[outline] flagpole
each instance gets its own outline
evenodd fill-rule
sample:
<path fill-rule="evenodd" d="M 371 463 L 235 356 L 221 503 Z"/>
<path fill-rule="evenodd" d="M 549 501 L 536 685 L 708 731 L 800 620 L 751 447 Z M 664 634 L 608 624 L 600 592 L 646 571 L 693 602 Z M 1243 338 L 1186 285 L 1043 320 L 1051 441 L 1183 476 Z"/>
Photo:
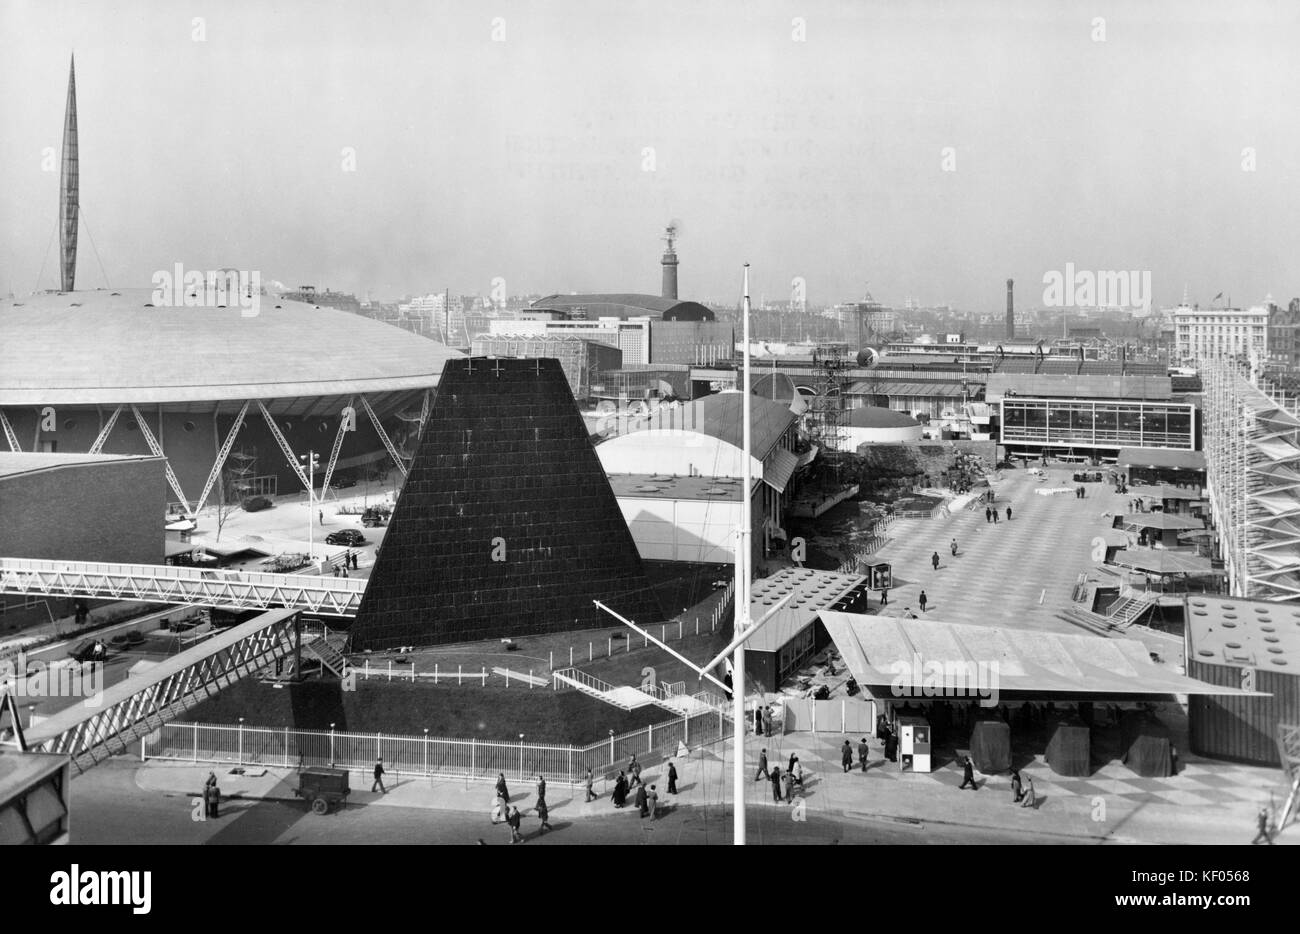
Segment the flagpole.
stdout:
<path fill-rule="evenodd" d="M 748 629 L 750 613 L 750 538 L 752 526 L 751 405 L 750 394 L 749 266 L 746 262 L 744 266 L 743 324 L 742 417 L 742 497 L 741 522 L 736 534 L 734 628 L 736 646 L 733 656 L 733 705 L 735 733 L 733 771 L 733 845 L 744 846 L 746 841 L 745 789 L 746 765 L 744 749 L 747 726 L 745 714 L 745 653 L 743 637 Z"/>

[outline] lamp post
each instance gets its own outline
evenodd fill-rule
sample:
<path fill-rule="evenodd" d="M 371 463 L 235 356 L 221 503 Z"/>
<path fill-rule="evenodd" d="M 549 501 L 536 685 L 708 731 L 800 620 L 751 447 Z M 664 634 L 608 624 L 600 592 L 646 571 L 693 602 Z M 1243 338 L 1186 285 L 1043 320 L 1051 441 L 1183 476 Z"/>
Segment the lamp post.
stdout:
<path fill-rule="evenodd" d="M 309 520 L 309 547 L 311 560 L 315 562 L 314 545 L 314 528 L 310 513 L 315 510 L 314 487 L 314 471 L 319 465 L 319 458 L 317 453 L 310 450 L 307 454 L 299 455 L 299 460 L 303 461 L 308 470 Z"/>

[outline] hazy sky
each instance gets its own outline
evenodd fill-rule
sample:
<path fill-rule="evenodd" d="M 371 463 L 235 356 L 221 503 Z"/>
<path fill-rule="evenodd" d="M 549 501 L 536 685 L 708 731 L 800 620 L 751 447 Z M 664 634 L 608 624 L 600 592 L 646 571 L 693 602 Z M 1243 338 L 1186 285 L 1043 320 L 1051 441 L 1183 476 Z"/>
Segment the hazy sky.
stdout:
<path fill-rule="evenodd" d="M 1011 276 L 1021 305 L 1039 305 L 1047 270 L 1151 270 L 1156 305 L 1228 292 L 1239 305 L 1300 295 L 1300 2 L 1270 2 L 955 2 L 704 2 L 700 0 L 401 3 L 210 0 L 198 2 L 0 2 L 0 172 L 0 294 L 57 285 L 58 173 L 41 164 L 45 149 L 59 150 L 69 53 L 77 57 L 83 220 L 77 286 L 104 286 L 92 238 L 112 286 L 146 286 L 157 268 L 246 268 L 291 285 L 311 283 L 387 298 L 442 289 L 487 293 L 497 276 L 511 293 L 599 290 L 658 291 L 662 226 L 679 218 L 682 297 L 727 300 L 738 294 L 741 262 L 751 262 L 755 297 L 788 298 L 792 276 L 802 276 L 816 304 L 862 296 L 998 311 Z M 1245 148 L 1253 148 L 1255 171 L 1242 171 Z M 944 147 L 952 147 L 956 171 L 944 171 Z"/>

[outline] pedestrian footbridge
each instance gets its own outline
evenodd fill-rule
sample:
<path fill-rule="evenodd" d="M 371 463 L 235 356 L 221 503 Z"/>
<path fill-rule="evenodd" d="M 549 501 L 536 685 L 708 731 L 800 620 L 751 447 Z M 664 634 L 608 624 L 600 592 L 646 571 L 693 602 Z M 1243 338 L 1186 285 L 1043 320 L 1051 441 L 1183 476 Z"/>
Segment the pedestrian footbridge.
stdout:
<path fill-rule="evenodd" d="M 0 593 L 9 594 L 96 598 L 187 605 L 233 607 L 248 609 L 287 608 L 340 616 L 355 616 L 366 587 L 365 579 L 204 569 L 174 566 L 39 560 L 0 557 Z"/>
<path fill-rule="evenodd" d="M 15 730 L 15 744 L 27 751 L 68 754 L 79 773 L 112 755 L 126 752 L 131 745 L 229 685 L 270 666 L 284 656 L 301 654 L 301 631 L 296 610 L 280 609 L 266 612 L 162 662 L 138 676 L 133 675 L 74 706 L 66 708 L 25 730 Z"/>
<path fill-rule="evenodd" d="M 671 711 L 679 716 L 692 716 L 721 709 L 724 705 L 721 699 L 703 691 L 693 695 L 686 694 L 683 690 L 675 690 L 663 684 L 657 684 L 653 687 L 613 686 L 576 668 L 567 668 L 552 672 L 552 676 L 557 686 L 569 687 L 623 710 L 628 711 L 651 705 L 655 705 Z"/>

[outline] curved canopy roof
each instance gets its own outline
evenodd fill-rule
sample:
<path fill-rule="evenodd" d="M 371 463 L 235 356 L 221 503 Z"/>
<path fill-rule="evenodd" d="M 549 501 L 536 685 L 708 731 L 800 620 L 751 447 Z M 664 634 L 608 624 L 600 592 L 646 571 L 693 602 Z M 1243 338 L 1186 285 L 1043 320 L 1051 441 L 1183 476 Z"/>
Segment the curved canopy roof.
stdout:
<path fill-rule="evenodd" d="M 844 415 L 843 424 L 851 427 L 881 429 L 888 428 L 920 428 L 919 422 L 904 413 L 881 407 L 866 406 L 848 410 Z"/>
<path fill-rule="evenodd" d="M 546 309 L 569 310 L 579 307 L 586 308 L 588 318 L 608 317 L 612 316 L 621 318 L 643 316 L 660 317 L 664 320 L 696 320 L 711 321 L 716 318 L 712 310 L 697 302 L 663 298 L 659 296 L 636 293 L 602 293 L 560 294 L 547 295 L 531 304 L 534 309 Z"/>
<path fill-rule="evenodd" d="M 44 294 L 0 302 L 0 331 L 4 336 L 5 363 L 0 368 L 0 405 L 91 404 L 199 402 L 256 398 L 267 399 L 418 390 L 436 386 L 446 360 L 464 354 L 396 327 L 336 309 L 263 295 L 256 315 L 245 317 L 249 309 L 213 307 L 154 307 L 151 288 Z"/>

